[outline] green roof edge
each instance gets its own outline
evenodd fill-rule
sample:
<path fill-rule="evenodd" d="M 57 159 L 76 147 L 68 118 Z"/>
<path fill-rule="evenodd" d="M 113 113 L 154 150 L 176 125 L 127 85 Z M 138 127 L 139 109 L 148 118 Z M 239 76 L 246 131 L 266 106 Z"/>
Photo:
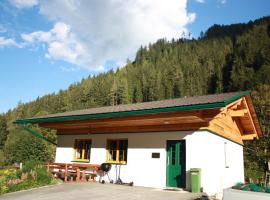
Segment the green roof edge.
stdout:
<path fill-rule="evenodd" d="M 227 105 L 232 102 L 238 99 L 251 93 L 251 90 L 246 90 L 248 91 L 244 91 L 240 93 L 239 94 L 227 99 L 224 101 L 225 105 Z"/>
<path fill-rule="evenodd" d="M 246 95 L 251 93 L 251 91 L 249 90 L 240 93 L 232 97 L 227 99 L 222 102 L 208 103 L 203 104 L 187 105 L 171 107 L 159 108 L 157 108 L 138 110 L 125 111 L 117 112 L 102 113 L 92 114 L 79 115 L 67 116 L 52 117 L 44 118 L 21 119 L 16 120 L 14 123 L 21 124 L 38 123 L 54 121 L 67 121 L 74 120 L 93 119 L 111 117 L 115 117 L 130 116 L 134 115 L 151 114 L 160 113 L 171 112 L 182 111 L 199 110 L 213 108 L 217 108 L 224 107 L 235 100 Z"/>
<path fill-rule="evenodd" d="M 40 133 L 38 133 L 38 132 L 34 130 L 29 127 L 25 126 L 21 126 L 21 128 L 34 136 L 38 138 L 46 141 L 52 144 L 57 146 L 57 143 L 56 143 L 45 137 Z"/>

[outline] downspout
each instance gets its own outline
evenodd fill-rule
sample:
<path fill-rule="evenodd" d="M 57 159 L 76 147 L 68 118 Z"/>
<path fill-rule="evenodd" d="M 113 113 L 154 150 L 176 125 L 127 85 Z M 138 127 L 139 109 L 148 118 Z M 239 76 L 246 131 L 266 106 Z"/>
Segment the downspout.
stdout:
<path fill-rule="evenodd" d="M 56 143 L 45 137 L 41 134 L 32 129 L 25 125 L 20 126 L 21 128 L 34 136 L 40 139 L 42 139 L 52 144 L 57 146 L 57 143 Z"/>

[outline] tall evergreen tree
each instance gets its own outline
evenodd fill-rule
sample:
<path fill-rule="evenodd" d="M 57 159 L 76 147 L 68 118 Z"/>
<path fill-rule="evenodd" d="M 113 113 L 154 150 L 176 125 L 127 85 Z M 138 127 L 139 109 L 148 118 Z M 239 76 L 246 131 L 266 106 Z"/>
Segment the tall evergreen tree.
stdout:
<path fill-rule="evenodd" d="M 4 115 L 0 115 L 0 149 L 4 149 L 3 148 L 8 135 L 7 124 L 7 123 L 6 119 Z"/>

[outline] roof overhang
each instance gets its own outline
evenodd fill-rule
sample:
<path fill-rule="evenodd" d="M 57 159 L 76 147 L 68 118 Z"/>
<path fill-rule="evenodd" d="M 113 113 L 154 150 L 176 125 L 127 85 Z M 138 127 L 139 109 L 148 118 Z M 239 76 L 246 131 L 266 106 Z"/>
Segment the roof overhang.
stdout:
<path fill-rule="evenodd" d="M 92 114 L 77 115 L 50 117 L 42 117 L 23 119 L 18 119 L 13 123 L 24 125 L 33 124 L 37 124 L 41 127 L 55 129 L 57 130 L 57 134 L 88 134 L 111 133 L 146 132 L 169 131 L 208 129 L 219 134 L 231 140 L 242 144 L 242 140 L 249 139 L 262 135 L 260 127 L 250 95 L 251 91 L 245 91 L 225 100 L 221 102 L 179 106 L 159 108 L 112 112 Z M 219 118 L 223 117 L 226 116 L 225 120 L 229 120 L 226 118 L 231 118 L 233 124 L 229 124 L 234 128 L 228 129 L 227 125 L 221 123 Z M 228 131 L 235 131 L 236 136 L 232 136 Z M 212 122 L 215 118 L 215 123 Z"/>

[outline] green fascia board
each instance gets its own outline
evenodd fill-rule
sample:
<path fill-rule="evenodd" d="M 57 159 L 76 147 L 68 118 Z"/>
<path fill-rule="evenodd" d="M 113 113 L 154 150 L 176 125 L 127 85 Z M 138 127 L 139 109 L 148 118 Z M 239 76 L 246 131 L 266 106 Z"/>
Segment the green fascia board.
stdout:
<path fill-rule="evenodd" d="M 111 117 L 115 117 L 130 116 L 134 115 L 151 114 L 169 112 L 181 111 L 196 110 L 211 108 L 223 107 L 225 103 L 221 102 L 218 102 L 220 103 L 214 103 L 205 104 L 192 105 L 184 106 L 171 107 L 163 108 L 148 109 L 140 110 L 126 111 L 118 112 L 102 113 L 85 115 L 65 116 L 56 117 L 44 118 L 23 119 L 19 119 L 14 122 L 18 124 L 38 123 L 54 121 L 69 121 L 74 120 L 93 119 Z"/>
<path fill-rule="evenodd" d="M 78 115 L 68 116 L 50 117 L 46 118 L 19 119 L 14 122 L 15 123 L 20 124 L 39 123 L 48 122 L 67 121 L 78 120 L 91 119 L 95 119 L 111 117 L 120 117 L 136 115 L 152 114 L 161 113 L 173 112 L 182 111 L 199 110 L 224 107 L 235 100 L 240 98 L 248 94 L 250 94 L 250 90 L 243 92 L 228 99 L 222 102 L 209 103 L 192 105 L 177 106 L 173 107 L 158 108 L 139 110 L 126 111 L 118 112 L 103 113 L 93 114 Z"/>
<path fill-rule="evenodd" d="M 232 102 L 238 99 L 251 93 L 251 90 L 246 90 L 248 91 L 242 91 L 244 92 L 240 93 L 239 94 L 232 97 L 228 99 L 227 98 L 224 102 L 226 106 L 227 105 Z"/>
<path fill-rule="evenodd" d="M 34 136 L 40 139 L 42 139 L 52 144 L 57 145 L 56 143 L 43 136 L 43 135 L 30 128 L 26 126 L 21 126 L 21 128 Z"/>

